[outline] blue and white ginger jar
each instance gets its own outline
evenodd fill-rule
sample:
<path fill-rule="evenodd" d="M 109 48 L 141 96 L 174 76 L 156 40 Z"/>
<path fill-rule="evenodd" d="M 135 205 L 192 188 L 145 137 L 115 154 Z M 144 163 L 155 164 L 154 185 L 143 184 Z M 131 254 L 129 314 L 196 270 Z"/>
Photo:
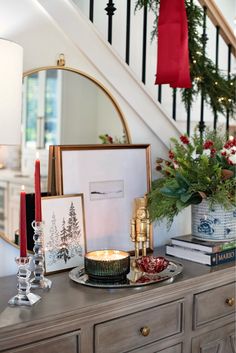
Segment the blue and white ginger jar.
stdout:
<path fill-rule="evenodd" d="M 236 207 L 229 210 L 225 210 L 222 206 L 218 205 L 214 205 L 211 210 L 207 200 L 203 200 L 200 204 L 196 205 L 192 205 L 192 236 L 201 240 L 212 241 L 230 241 L 236 239 Z"/>

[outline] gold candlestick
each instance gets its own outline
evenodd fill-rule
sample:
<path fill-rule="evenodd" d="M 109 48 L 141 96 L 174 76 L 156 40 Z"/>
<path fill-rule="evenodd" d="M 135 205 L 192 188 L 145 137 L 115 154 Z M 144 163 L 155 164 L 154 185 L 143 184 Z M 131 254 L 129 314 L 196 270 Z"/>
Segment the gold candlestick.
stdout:
<path fill-rule="evenodd" d="M 134 210 L 133 217 L 131 220 L 131 239 L 135 244 L 135 258 L 139 258 L 140 246 L 141 245 L 142 252 L 142 256 L 146 256 L 146 250 L 148 241 L 149 243 L 150 237 L 150 226 L 149 213 L 147 209 L 147 199 L 145 195 L 144 197 L 140 198 L 136 198 L 134 201 Z"/>

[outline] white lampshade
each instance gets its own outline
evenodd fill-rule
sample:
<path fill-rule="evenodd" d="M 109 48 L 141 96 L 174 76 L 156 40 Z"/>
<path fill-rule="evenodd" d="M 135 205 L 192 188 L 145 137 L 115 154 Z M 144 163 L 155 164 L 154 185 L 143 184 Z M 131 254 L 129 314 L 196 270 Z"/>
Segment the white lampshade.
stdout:
<path fill-rule="evenodd" d="M 13 145 L 20 144 L 21 140 L 21 112 L 22 90 L 22 80 L 23 58 L 23 50 L 21 46 L 13 42 L 0 38 L 0 145 Z"/>

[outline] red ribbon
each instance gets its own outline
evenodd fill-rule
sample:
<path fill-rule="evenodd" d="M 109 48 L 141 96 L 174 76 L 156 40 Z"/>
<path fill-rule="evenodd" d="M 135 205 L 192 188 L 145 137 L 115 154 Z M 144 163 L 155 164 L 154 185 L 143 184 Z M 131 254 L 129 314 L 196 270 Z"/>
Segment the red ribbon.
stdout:
<path fill-rule="evenodd" d="M 169 83 L 172 88 L 190 88 L 192 87 L 190 75 L 188 41 L 188 29 L 186 12 L 184 0 L 160 0 L 160 9 L 158 23 L 158 44 L 157 67 L 157 71 L 155 84 L 160 84 Z"/>

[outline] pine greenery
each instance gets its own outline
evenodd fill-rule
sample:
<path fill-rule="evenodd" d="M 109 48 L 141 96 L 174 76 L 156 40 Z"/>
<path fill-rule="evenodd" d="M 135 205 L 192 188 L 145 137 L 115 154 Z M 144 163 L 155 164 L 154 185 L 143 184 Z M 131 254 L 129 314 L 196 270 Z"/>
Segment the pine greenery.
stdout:
<path fill-rule="evenodd" d="M 174 217 L 186 207 L 193 204 L 199 204 L 203 199 L 207 199 L 211 207 L 216 204 L 220 204 L 224 209 L 231 209 L 236 203 L 235 195 L 236 189 L 236 138 L 232 138 L 228 141 L 223 137 L 214 132 L 206 131 L 202 138 L 196 131 L 190 140 L 187 136 L 181 136 L 179 140 L 175 139 L 171 139 L 172 147 L 169 153 L 169 162 L 158 158 L 156 169 L 161 173 L 162 177 L 153 182 L 151 191 L 148 195 L 148 206 L 151 220 L 162 220 L 166 217 L 169 228 Z"/>

